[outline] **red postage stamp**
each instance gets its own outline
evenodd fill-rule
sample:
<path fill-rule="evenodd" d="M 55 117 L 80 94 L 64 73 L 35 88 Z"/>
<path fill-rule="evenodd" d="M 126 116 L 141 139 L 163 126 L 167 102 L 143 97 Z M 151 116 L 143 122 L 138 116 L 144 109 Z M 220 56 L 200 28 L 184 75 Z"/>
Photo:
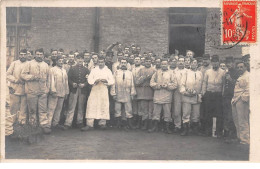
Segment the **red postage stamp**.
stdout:
<path fill-rule="evenodd" d="M 223 45 L 245 44 L 252 44 L 256 43 L 257 39 L 257 0 L 223 0 L 222 3 L 222 32 L 221 37 L 222 35 L 222 41 Z"/>

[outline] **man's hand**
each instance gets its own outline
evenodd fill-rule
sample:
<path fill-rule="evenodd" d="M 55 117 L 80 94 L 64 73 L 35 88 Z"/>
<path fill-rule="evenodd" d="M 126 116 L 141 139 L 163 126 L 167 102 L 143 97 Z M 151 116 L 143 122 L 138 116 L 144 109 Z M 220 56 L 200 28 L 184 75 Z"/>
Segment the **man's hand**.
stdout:
<path fill-rule="evenodd" d="M 113 95 L 113 99 L 116 100 L 117 98 L 116 94 L 114 97 Z"/>
<path fill-rule="evenodd" d="M 81 83 L 79 84 L 79 88 L 81 88 L 85 87 L 85 84 Z"/>
<path fill-rule="evenodd" d="M 104 83 L 108 83 L 109 82 L 105 79 L 101 79 L 100 81 Z"/>
<path fill-rule="evenodd" d="M 24 81 L 20 79 L 16 79 L 14 83 L 19 84 L 25 84 L 25 82 Z"/>
<path fill-rule="evenodd" d="M 135 98 L 135 96 L 133 95 L 131 95 L 131 100 L 134 100 Z"/>
<path fill-rule="evenodd" d="M 15 92 L 15 90 L 11 87 L 9 87 L 9 92 L 10 94 L 14 94 Z"/>
<path fill-rule="evenodd" d="M 158 84 L 154 87 L 158 90 L 161 89 L 161 85 Z"/>
<path fill-rule="evenodd" d="M 230 75 L 231 74 L 226 74 L 226 78 L 228 81 L 232 81 L 233 80 Z"/>
<path fill-rule="evenodd" d="M 162 87 L 163 88 L 167 88 L 169 86 L 167 84 L 163 84 Z"/>
<path fill-rule="evenodd" d="M 76 88 L 77 87 L 77 83 L 73 83 L 73 88 Z"/>
<path fill-rule="evenodd" d="M 87 80 L 89 75 L 88 76 L 88 73 L 85 77 Z"/>
<path fill-rule="evenodd" d="M 33 76 L 32 80 L 40 80 L 40 77 L 37 76 Z"/>
<path fill-rule="evenodd" d="M 100 81 L 100 79 L 97 79 L 94 83 L 94 85 L 97 85 Z"/>
<path fill-rule="evenodd" d="M 51 95 L 56 96 L 57 94 L 57 92 L 50 91 L 50 93 Z"/>

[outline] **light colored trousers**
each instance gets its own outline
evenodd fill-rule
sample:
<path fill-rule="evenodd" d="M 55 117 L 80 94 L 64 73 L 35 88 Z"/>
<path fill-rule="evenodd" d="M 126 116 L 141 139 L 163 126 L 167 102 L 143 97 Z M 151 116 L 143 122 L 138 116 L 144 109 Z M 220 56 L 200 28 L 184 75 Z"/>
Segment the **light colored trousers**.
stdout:
<path fill-rule="evenodd" d="M 140 105 L 139 103 L 140 107 L 140 112 L 137 112 L 141 114 L 142 118 L 142 120 L 151 119 L 152 119 L 153 109 L 153 100 L 140 100 Z"/>
<path fill-rule="evenodd" d="M 60 114 L 63 106 L 64 98 L 65 97 L 62 97 L 54 96 L 50 94 L 48 98 L 48 121 L 49 119 L 48 125 L 49 129 L 51 126 L 55 126 L 59 124 L 60 118 Z"/>
<path fill-rule="evenodd" d="M 131 118 L 133 117 L 132 110 L 132 105 L 130 100 L 129 102 L 123 103 L 119 102 L 115 102 L 115 117 L 120 117 L 122 116 L 123 118 L 122 113 L 122 106 L 124 106 L 125 110 L 125 115 L 123 119 L 123 120 L 127 120 L 124 118 Z"/>
<path fill-rule="evenodd" d="M 79 88 L 78 87 L 76 93 L 74 93 L 70 92 L 69 99 L 69 105 L 68 112 L 66 118 L 65 124 L 63 125 L 70 126 L 72 125 L 72 123 L 75 111 L 75 109 L 78 103 L 77 122 L 75 123 L 79 124 L 83 123 L 84 109 L 84 105 L 86 102 L 86 95 L 82 94 L 81 93 L 81 89 Z"/>
<path fill-rule="evenodd" d="M 182 102 L 182 96 L 178 89 L 174 92 L 174 100 L 173 98 L 174 105 L 174 109 L 173 110 L 175 111 L 171 114 L 173 114 L 174 124 L 176 128 L 181 128 L 181 124 L 182 116 L 181 118 L 182 114 L 181 112 Z"/>
<path fill-rule="evenodd" d="M 194 104 L 183 102 L 182 105 L 183 114 L 182 119 L 183 123 L 187 123 L 191 121 L 192 122 L 199 122 L 200 116 L 200 103 L 196 104 Z"/>
<path fill-rule="evenodd" d="M 161 104 L 154 103 L 153 116 L 152 120 L 156 120 L 160 121 L 160 115 L 163 108 L 163 113 L 164 121 L 166 122 L 170 122 L 172 121 L 171 114 L 171 103 Z"/>
<path fill-rule="evenodd" d="M 26 118 L 27 112 L 26 114 L 27 108 L 27 100 L 25 95 L 18 95 L 10 94 L 10 113 L 13 115 L 18 115 L 18 122 L 22 124 L 25 124 L 26 122 Z M 19 111 L 19 115 L 18 113 Z"/>
<path fill-rule="evenodd" d="M 37 117 L 36 115 L 38 109 L 39 121 L 39 126 L 43 127 L 47 127 L 49 122 L 47 112 L 47 94 L 35 95 L 31 94 L 27 94 L 27 100 L 29 112 L 29 124 L 36 126 L 37 124 Z"/>
<path fill-rule="evenodd" d="M 94 120 L 96 119 L 88 119 L 87 117 L 87 126 L 92 127 L 94 126 Z M 100 119 L 98 125 L 103 126 L 107 125 L 106 124 L 106 120 L 104 119 Z"/>
<path fill-rule="evenodd" d="M 245 102 L 240 99 L 236 102 L 236 103 L 232 105 L 232 113 L 233 119 L 236 129 L 237 133 L 237 137 L 243 142 L 244 142 L 248 144 L 250 143 L 249 132 L 250 132 L 249 125 L 249 111 L 250 113 L 249 107 L 249 103 L 247 102 Z"/>

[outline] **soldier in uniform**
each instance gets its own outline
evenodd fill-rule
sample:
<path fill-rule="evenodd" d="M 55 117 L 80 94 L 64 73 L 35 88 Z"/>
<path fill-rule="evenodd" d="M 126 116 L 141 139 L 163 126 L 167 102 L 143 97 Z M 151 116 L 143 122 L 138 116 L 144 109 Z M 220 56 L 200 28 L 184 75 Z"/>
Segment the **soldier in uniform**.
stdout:
<path fill-rule="evenodd" d="M 227 142 L 233 139 L 236 135 L 236 131 L 233 120 L 232 115 L 232 110 L 231 101 L 234 95 L 234 90 L 236 81 L 239 76 L 238 72 L 234 67 L 234 60 L 232 56 L 228 57 L 227 57 L 225 62 L 228 69 L 226 74 L 225 75 L 224 79 L 223 98 L 223 108 L 224 126 L 224 137 L 226 137 L 227 141 Z"/>
<path fill-rule="evenodd" d="M 64 130 L 66 130 L 70 128 L 71 127 L 75 111 L 76 106 L 78 105 L 77 116 L 77 121 L 76 123 L 78 128 L 82 128 L 84 126 L 83 122 L 84 114 L 84 106 L 88 92 L 88 87 L 89 85 L 87 81 L 87 76 L 90 72 L 87 68 L 83 66 L 83 64 L 84 60 L 82 52 L 76 56 L 77 65 L 71 67 L 68 73 L 68 80 L 70 92 L 69 99 L 69 104 L 68 111 L 66 117 L 66 119 L 64 125 Z"/>

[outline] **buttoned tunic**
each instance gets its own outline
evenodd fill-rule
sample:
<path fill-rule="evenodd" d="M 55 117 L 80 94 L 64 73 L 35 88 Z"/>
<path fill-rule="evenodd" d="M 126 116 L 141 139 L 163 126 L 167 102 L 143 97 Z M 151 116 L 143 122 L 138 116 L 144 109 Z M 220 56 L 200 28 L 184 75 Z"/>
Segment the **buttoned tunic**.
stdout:
<path fill-rule="evenodd" d="M 110 92 L 112 96 L 117 96 L 117 97 L 116 101 L 124 103 L 131 102 L 131 97 L 129 96 L 133 96 L 137 94 L 136 93 L 133 76 L 131 71 L 127 70 L 123 70 L 119 69 L 121 70 L 117 70 L 114 75 L 115 83 L 111 88 L 111 92 Z"/>

